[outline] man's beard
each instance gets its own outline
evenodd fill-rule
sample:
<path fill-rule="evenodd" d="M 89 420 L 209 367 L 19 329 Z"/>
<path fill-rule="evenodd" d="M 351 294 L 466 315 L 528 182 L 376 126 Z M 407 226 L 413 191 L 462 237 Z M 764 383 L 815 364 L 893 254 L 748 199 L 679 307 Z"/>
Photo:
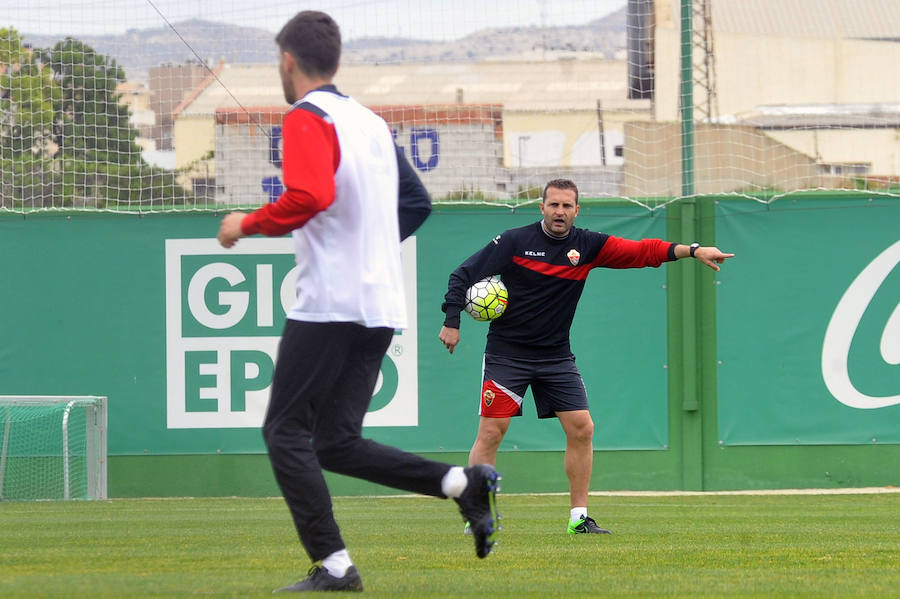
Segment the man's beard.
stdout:
<path fill-rule="evenodd" d="M 290 82 L 282 80 L 283 88 L 284 95 L 285 99 L 289 105 L 293 105 L 297 100 L 295 92 Z"/>

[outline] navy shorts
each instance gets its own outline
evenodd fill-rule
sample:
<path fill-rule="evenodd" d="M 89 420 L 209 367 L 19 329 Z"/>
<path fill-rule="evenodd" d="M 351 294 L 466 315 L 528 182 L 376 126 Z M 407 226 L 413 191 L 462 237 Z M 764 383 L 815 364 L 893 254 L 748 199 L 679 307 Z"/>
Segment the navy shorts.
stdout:
<path fill-rule="evenodd" d="M 479 415 L 490 418 L 504 418 L 522 415 L 523 396 L 530 385 L 539 419 L 555 417 L 557 412 L 589 409 L 586 391 L 583 380 L 576 366 L 574 356 L 551 360 L 525 360 L 484 354 L 483 379 Z"/>

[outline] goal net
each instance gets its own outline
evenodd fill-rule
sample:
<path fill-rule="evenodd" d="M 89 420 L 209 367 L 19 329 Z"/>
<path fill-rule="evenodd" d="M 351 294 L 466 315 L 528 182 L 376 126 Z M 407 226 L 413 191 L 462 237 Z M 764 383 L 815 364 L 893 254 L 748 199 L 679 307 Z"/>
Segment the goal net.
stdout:
<path fill-rule="evenodd" d="M 0 500 L 71 499 L 105 499 L 107 495 L 107 414 L 105 397 L 61 397 L 57 396 L 33 397 L 0 396 Z"/>
<path fill-rule="evenodd" d="M 316 7 L 330 13 L 341 26 L 345 49 L 335 84 L 383 117 L 437 204 L 487 203 L 514 206 L 535 201 L 547 179 L 573 178 L 586 198 L 622 198 L 655 209 L 675 199 L 696 194 L 734 194 L 768 202 L 788 194 L 825 188 L 900 196 L 900 79 L 891 75 L 900 58 L 900 3 L 895 0 L 502 0 L 394 0 L 351 2 L 323 0 Z M 299 6 L 282 0 L 234 1 L 15 0 L 5 3 L 0 20 L 0 210 L 21 213 L 47 210 L 186 211 L 254 208 L 281 194 L 281 121 L 287 109 L 279 79 L 274 36 Z"/>

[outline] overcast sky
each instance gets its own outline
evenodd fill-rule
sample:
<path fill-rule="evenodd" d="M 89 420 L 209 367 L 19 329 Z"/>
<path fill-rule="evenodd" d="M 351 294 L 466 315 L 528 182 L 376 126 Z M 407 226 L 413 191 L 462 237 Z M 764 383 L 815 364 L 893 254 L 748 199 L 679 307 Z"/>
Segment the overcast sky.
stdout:
<path fill-rule="evenodd" d="M 344 39 L 379 36 L 442 40 L 458 39 L 476 30 L 489 27 L 546 26 L 582 24 L 610 13 L 624 6 L 628 0 L 321 0 L 317 2 L 274 0 L 0 0 L 0 27 L 15 27 L 20 33 L 66 35 L 86 35 L 120 34 L 131 28 L 140 29 L 166 26 L 165 19 L 172 23 L 194 18 L 257 27 L 275 32 L 297 11 L 307 9 L 322 10 L 332 15 L 341 26 Z"/>

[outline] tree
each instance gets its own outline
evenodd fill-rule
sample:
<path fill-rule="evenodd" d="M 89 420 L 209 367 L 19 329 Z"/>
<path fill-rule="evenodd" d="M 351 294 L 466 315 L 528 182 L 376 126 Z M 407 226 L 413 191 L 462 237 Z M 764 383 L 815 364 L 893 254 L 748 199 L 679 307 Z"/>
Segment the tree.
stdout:
<path fill-rule="evenodd" d="M 58 88 L 52 80 L 50 71 L 36 63 L 33 53 L 25 46 L 21 37 L 14 29 L 1 28 L 0 33 L 0 124 L 4 141 L 3 148 L 8 156 L 10 152 L 32 151 L 39 154 L 45 151 L 45 143 L 52 138 L 53 112 L 53 98 L 58 96 Z"/>
<path fill-rule="evenodd" d="M 95 52 L 93 48 L 73 38 L 66 38 L 44 54 L 47 63 L 53 71 L 62 91 L 56 110 L 61 116 L 61 127 L 57 138 L 61 158 L 73 167 L 65 173 L 66 190 L 91 196 L 100 208 L 111 202 L 128 205 L 161 205 L 187 201 L 188 195 L 176 181 L 174 173 L 149 165 L 141 158 L 140 148 L 136 143 L 137 131 L 130 125 L 128 109 L 119 102 L 120 96 L 116 90 L 118 83 L 126 81 L 125 73 L 115 61 Z"/>
<path fill-rule="evenodd" d="M 125 74 L 115 61 L 95 52 L 90 46 L 72 38 L 61 40 L 52 49 L 31 51 L 14 29 L 1 28 L 0 33 L 0 181 L 0 206 L 24 207 L 105 206 L 115 203 L 131 208 L 189 202 L 192 197 L 175 181 L 175 173 L 147 164 L 142 158 L 136 141 L 137 131 L 131 126 L 127 107 L 119 103 L 118 83 L 125 81 Z"/>
<path fill-rule="evenodd" d="M 44 54 L 45 60 L 53 71 L 62 93 L 55 107 L 62 120 L 58 140 L 61 160 L 72 166 L 64 171 L 65 194 L 75 197 L 82 196 L 102 208 L 111 203 L 129 206 L 167 205 L 189 201 L 190 195 L 176 182 L 174 172 L 148 165 L 141 157 L 140 147 L 135 142 L 137 132 L 128 121 L 128 108 L 119 102 L 118 84 L 125 81 L 125 72 L 115 62 L 78 40 L 66 38 Z"/>
<path fill-rule="evenodd" d="M 44 204 L 52 195 L 53 180 L 51 159 L 56 150 L 53 141 L 55 115 L 54 102 L 62 96 L 52 76 L 52 72 L 37 61 L 34 53 L 25 45 L 22 38 L 14 28 L 0 28 L 0 170 L 2 174 L 0 181 L 0 205 L 21 201 L 33 201 L 38 198 Z"/>
<path fill-rule="evenodd" d="M 70 37 L 58 43 L 50 50 L 44 53 L 45 61 L 53 71 L 62 93 L 55 105 L 55 110 L 62 115 L 62 126 L 57 142 L 64 158 L 82 158 L 89 162 L 106 162 L 120 164 L 141 164 L 140 149 L 135 142 L 137 133 L 128 121 L 129 116 L 127 107 L 119 103 L 119 95 L 116 90 L 118 83 L 125 81 L 125 73 L 115 62 L 97 53 L 88 45 Z"/>

